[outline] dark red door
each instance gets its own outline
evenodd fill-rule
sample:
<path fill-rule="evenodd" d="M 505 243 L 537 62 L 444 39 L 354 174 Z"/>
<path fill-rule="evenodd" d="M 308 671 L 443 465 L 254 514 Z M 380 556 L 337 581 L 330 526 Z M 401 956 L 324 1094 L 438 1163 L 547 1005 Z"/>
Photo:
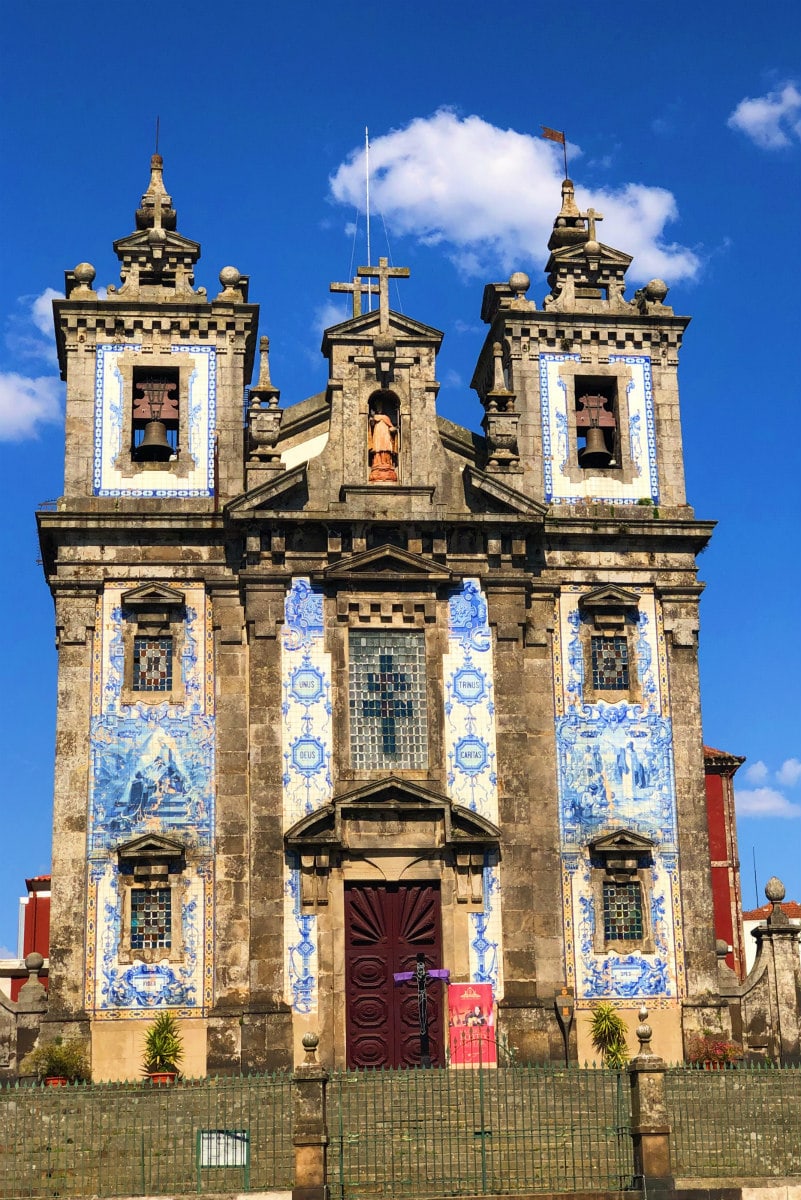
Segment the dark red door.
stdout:
<path fill-rule="evenodd" d="M 417 955 L 423 953 L 427 970 L 441 968 L 440 888 L 434 884 L 352 884 L 345 887 L 347 1060 L 349 1067 L 409 1066 L 420 1065 L 420 1033 L 416 983 L 394 984 L 394 973 L 414 971 Z M 433 1065 L 443 1065 L 443 983 L 434 979 L 427 984 L 427 1006 L 430 1057 Z"/>

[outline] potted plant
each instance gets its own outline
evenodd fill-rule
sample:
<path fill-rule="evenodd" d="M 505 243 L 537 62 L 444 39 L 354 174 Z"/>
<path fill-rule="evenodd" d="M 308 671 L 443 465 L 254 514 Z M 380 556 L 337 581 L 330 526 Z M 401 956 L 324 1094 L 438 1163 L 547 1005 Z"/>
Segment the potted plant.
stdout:
<path fill-rule="evenodd" d="M 600 1002 L 593 1007 L 590 1028 L 593 1045 L 602 1057 L 603 1063 L 607 1068 L 622 1069 L 628 1061 L 629 1053 L 626 1038 L 626 1024 L 611 1002 Z"/>
<path fill-rule="evenodd" d="M 687 1045 L 687 1061 L 693 1064 L 703 1065 L 705 1069 L 722 1069 L 741 1060 L 743 1056 L 743 1048 L 740 1044 L 728 1039 L 720 1032 L 705 1028 L 700 1033 L 691 1035 Z"/>
<path fill-rule="evenodd" d="M 87 1082 L 90 1078 L 90 1071 L 85 1047 L 83 1043 L 76 1041 L 64 1041 L 59 1037 L 52 1041 L 40 1044 L 23 1058 L 20 1064 L 20 1075 L 34 1076 L 47 1086 L 65 1086 L 71 1082 Z"/>
<path fill-rule="evenodd" d="M 173 1082 L 179 1073 L 179 1066 L 183 1056 L 183 1040 L 176 1017 L 170 1012 L 165 1011 L 159 1014 L 146 1031 L 142 1060 L 143 1072 L 155 1084 L 159 1084 Z"/>

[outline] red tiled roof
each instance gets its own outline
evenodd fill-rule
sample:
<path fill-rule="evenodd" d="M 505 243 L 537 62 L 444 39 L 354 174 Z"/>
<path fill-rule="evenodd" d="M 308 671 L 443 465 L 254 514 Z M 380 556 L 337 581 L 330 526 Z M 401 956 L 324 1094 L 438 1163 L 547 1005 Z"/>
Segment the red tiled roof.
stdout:
<path fill-rule="evenodd" d="M 770 914 L 772 906 L 769 902 L 755 909 L 743 912 L 743 920 L 755 920 L 762 921 L 766 919 Z M 788 918 L 792 918 L 801 919 L 801 903 L 793 901 L 783 901 L 781 907 Z"/>

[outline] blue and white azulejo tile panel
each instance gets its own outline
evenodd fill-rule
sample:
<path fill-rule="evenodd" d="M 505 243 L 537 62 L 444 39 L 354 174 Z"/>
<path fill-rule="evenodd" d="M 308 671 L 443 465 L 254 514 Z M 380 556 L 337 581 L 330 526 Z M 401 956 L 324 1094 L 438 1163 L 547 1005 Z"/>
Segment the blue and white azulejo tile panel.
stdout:
<path fill-rule="evenodd" d="M 88 825 L 87 1008 L 100 1017 L 116 1017 L 121 1009 L 144 1016 L 152 1007 L 169 1006 L 197 1015 L 212 1004 L 214 797 L 215 735 L 212 632 L 208 599 L 202 586 L 179 584 L 187 600 L 180 663 L 173 665 L 183 684 L 184 703 L 122 704 L 125 669 L 122 594 L 131 585 L 108 584 L 98 602 L 93 653 Z M 186 850 L 187 868 L 182 883 L 182 952 L 180 961 L 170 961 L 168 950 L 161 963 L 118 962 L 121 909 L 118 847 L 149 833 L 179 840 Z"/>
<path fill-rule="evenodd" d="M 324 648 L 323 594 L 312 587 L 306 577 L 294 580 L 285 602 L 285 622 L 282 633 L 282 691 L 283 811 L 284 830 L 288 829 L 303 817 L 329 802 L 333 793 L 332 764 L 331 656 Z M 299 868 L 292 855 L 287 857 L 284 882 L 285 998 L 295 1012 L 307 1014 L 317 1010 L 317 917 L 312 913 L 302 913 Z"/>
<path fill-rule="evenodd" d="M 620 504 L 632 504 L 640 500 L 650 500 L 657 504 L 659 497 L 651 361 L 648 355 L 609 355 L 610 364 L 622 363 L 628 369 L 625 387 L 628 428 L 620 430 L 619 436 L 626 438 L 629 457 L 635 472 L 634 478 L 627 482 L 614 478 L 614 473 L 593 474 L 591 470 L 577 472 L 578 465 L 574 423 L 568 405 L 573 403 L 573 390 L 562 370 L 563 364 L 580 362 L 580 355 L 544 353 L 539 356 L 539 363 L 545 499 L 548 503 L 579 503 L 589 501 L 604 501 Z"/>
<path fill-rule="evenodd" d="M 448 649 L 443 658 L 443 679 L 445 699 L 445 743 L 448 794 L 453 801 L 498 824 L 498 795 L 492 635 L 487 616 L 487 603 L 478 579 L 465 579 L 449 600 L 449 630 Z M 483 878 L 484 903 L 482 912 L 470 914 L 470 934 L 469 955 L 471 982 L 492 982 L 496 1001 L 503 996 L 500 904 L 500 866 L 493 855 L 485 859 Z"/>
<path fill-rule="evenodd" d="M 143 364 L 138 356 L 142 348 L 140 343 L 99 344 L 96 352 L 93 470 L 93 490 L 95 495 L 109 496 L 164 497 L 197 497 L 214 495 L 214 441 L 216 428 L 217 384 L 217 363 L 215 347 L 180 343 L 170 346 L 171 355 L 187 359 L 190 368 L 188 396 L 179 396 L 179 405 L 187 405 L 185 425 L 188 441 L 188 452 L 193 464 L 187 474 L 179 476 L 168 470 L 148 468 L 122 473 L 118 460 L 123 448 L 124 406 L 132 403 L 132 397 L 125 394 L 120 364 L 132 367 Z"/>
<path fill-rule="evenodd" d="M 586 644 L 588 635 L 579 606 L 580 586 L 566 588 L 558 602 L 555 635 L 555 695 L 557 767 L 568 983 L 575 985 L 578 1000 L 591 1001 L 602 997 L 670 999 L 684 994 L 684 966 L 678 949 L 682 938 L 676 869 L 677 839 L 673 738 L 668 689 L 664 632 L 655 596 L 641 591 L 637 614 L 626 627 L 632 688 L 619 702 L 586 701 Z M 593 881 L 589 842 L 622 827 L 642 835 L 654 843 L 647 897 L 654 952 L 597 953 L 595 931 L 604 916 L 595 911 L 596 897 Z"/>

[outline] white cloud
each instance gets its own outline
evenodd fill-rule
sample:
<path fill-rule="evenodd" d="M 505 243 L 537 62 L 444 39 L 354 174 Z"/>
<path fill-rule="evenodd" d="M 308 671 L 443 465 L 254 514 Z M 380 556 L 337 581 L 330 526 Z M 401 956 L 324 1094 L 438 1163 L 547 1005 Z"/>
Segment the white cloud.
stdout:
<path fill-rule="evenodd" d="M 31 318 L 37 329 L 46 336 L 53 337 L 53 320 L 52 301 L 57 298 L 63 298 L 63 293 L 48 287 L 39 295 L 34 298 L 30 307 Z"/>
<path fill-rule="evenodd" d="M 797 819 L 801 817 L 801 806 L 793 804 L 780 792 L 775 789 L 767 787 L 761 787 L 753 789 L 735 789 L 735 797 L 737 813 L 740 817 Z"/>
<path fill-rule="evenodd" d="M 787 83 L 779 90 L 772 91 L 760 97 L 752 98 L 747 97 L 740 101 L 728 119 L 728 126 L 745 134 L 758 146 L 764 149 L 777 149 L 788 145 L 793 138 L 801 139 L 801 93 L 793 83 Z"/>
<path fill-rule="evenodd" d="M 461 117 L 446 108 L 376 139 L 370 146 L 371 202 L 395 233 L 410 235 L 427 245 L 441 245 L 465 275 L 538 267 L 547 253 L 546 246 L 560 202 L 561 148 L 534 136 L 498 128 L 476 116 Z M 700 259 L 690 248 L 665 240 L 665 227 L 679 215 L 674 196 L 667 189 L 632 182 L 595 190 L 577 188 L 577 200 L 583 209 L 591 205 L 605 214 L 599 233 L 603 241 L 635 255 L 630 276 L 638 281 L 661 275 L 671 281 L 695 276 Z M 364 209 L 364 149 L 355 150 L 329 179 L 334 200 Z M 570 146 L 571 159 L 581 156 L 579 147 Z"/>
<path fill-rule="evenodd" d="M 17 954 L 8 947 L 4 945 L 0 945 L 0 959 L 17 959 Z"/>
<path fill-rule="evenodd" d="M 797 757 L 786 759 L 776 773 L 776 779 L 783 787 L 791 787 L 797 784 L 801 778 L 801 762 Z"/>
<path fill-rule="evenodd" d="M 770 775 L 769 767 L 761 760 L 757 760 L 745 768 L 744 775 L 750 783 L 758 785 L 766 783 Z"/>
<path fill-rule="evenodd" d="M 58 422 L 62 419 L 61 404 L 62 385 L 57 377 L 49 376 L 30 378 L 14 373 L 0 372 L 0 440 L 17 441 L 37 436 L 40 424 Z"/>

